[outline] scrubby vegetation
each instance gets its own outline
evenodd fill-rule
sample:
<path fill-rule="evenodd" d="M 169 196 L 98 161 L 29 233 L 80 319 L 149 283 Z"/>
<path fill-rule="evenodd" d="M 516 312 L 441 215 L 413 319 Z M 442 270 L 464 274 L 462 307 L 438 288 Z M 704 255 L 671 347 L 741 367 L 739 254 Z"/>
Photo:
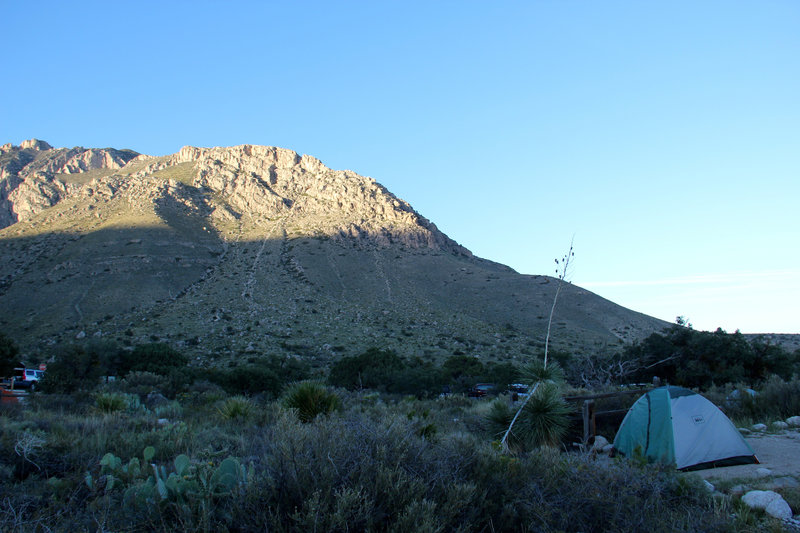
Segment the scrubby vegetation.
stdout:
<path fill-rule="evenodd" d="M 680 325 L 676 325 L 662 334 L 652 334 L 643 341 L 627 348 L 619 359 L 629 370 L 628 379 L 649 380 L 654 374 L 673 384 L 688 387 L 707 388 L 728 383 L 757 382 L 776 375 L 783 379 L 790 379 L 793 374 L 800 373 L 800 352 L 790 353 L 780 347 L 759 339 L 750 342 L 738 331 L 730 335 L 720 328 L 713 332 L 698 331 Z"/>
<path fill-rule="evenodd" d="M 526 375 L 551 381 L 562 377 L 552 362 L 545 377 L 536 365 L 526 369 L 490 364 L 459 354 L 436 366 L 376 348 L 356 357 L 343 358 L 329 371 L 327 384 L 298 360 L 256 356 L 243 365 L 221 369 L 191 368 L 180 353 L 157 343 L 125 351 L 112 344 L 89 343 L 55 349 L 48 366 L 45 391 L 30 395 L 23 404 L 2 404 L 0 417 L 0 530 L 219 531 L 706 531 L 755 530 L 764 524 L 748 515 L 744 521 L 733 502 L 712 498 L 697 478 L 639 462 L 567 452 L 563 442 L 567 409 L 556 389 L 548 386 L 521 418 L 509 454 L 500 450 L 498 434 L 514 411 L 509 396 L 477 401 L 459 393 L 477 381 L 509 384 Z M 761 388 L 761 394 L 732 406 L 745 416 L 796 414 L 800 383 L 773 376 Z M 723 402 L 733 387 L 712 390 Z M 129 358 L 134 352 L 143 356 L 135 362 Z M 455 393 L 439 394 L 446 387 Z"/>
<path fill-rule="evenodd" d="M 3 408 L 1 418 L 0 456 L 5 496 L 0 505 L 0 529 L 216 531 L 310 530 L 327 531 L 364 530 L 387 531 L 433 530 L 622 531 L 727 530 L 727 510 L 711 500 L 694 480 L 679 477 L 673 472 L 621 462 L 606 465 L 591 458 L 544 449 L 517 456 L 502 455 L 492 445 L 484 415 L 486 403 L 471 402 L 460 396 L 422 401 L 322 389 L 341 398 L 343 410 L 303 421 L 280 401 L 202 395 L 182 397 L 174 417 L 164 422 L 154 408 L 98 397 L 34 395 L 24 408 Z"/>

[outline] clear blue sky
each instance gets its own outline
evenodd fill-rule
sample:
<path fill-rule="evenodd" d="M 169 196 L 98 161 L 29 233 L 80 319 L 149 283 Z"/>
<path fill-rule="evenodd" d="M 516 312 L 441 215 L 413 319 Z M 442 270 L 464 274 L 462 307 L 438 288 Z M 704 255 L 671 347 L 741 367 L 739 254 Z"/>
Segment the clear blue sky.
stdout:
<path fill-rule="evenodd" d="M 225 146 L 245 143 L 281 146 L 318 157 L 328 166 L 374 177 L 475 254 L 509 265 L 522 273 L 552 273 L 553 259 L 563 254 L 575 234 L 573 282 L 625 306 L 670 321 L 683 314 L 698 328 L 800 334 L 800 1 L 692 1 L 358 2 L 28 2 L 0 0 L 4 80 L 0 88 L 0 144 L 38 137 L 56 146 L 117 147 L 155 155 L 171 154 L 184 145 Z"/>

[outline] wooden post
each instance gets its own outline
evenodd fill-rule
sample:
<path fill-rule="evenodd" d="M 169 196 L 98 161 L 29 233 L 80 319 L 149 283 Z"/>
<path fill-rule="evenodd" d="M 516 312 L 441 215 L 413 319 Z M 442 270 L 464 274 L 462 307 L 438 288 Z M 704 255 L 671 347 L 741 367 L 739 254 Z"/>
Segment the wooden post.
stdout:
<path fill-rule="evenodd" d="M 595 409 L 595 403 L 593 399 L 585 400 L 582 407 L 583 429 L 583 441 L 584 445 L 588 445 L 590 438 L 594 437 L 596 432 Z"/>

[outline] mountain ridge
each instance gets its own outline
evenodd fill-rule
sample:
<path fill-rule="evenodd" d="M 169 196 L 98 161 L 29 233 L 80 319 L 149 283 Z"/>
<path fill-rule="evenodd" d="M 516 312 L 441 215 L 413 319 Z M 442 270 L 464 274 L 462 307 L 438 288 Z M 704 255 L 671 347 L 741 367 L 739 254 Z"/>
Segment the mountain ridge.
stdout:
<path fill-rule="evenodd" d="M 313 157 L 280 148 L 250 145 L 221 148 L 184 147 L 175 154 L 158 157 L 111 149 L 56 149 L 41 140 L 2 146 L 0 191 L 2 264 L 0 328 L 17 337 L 26 349 L 45 352 L 52 345 L 90 336 L 124 342 L 166 341 L 192 353 L 202 360 L 233 360 L 246 354 L 282 353 L 322 363 L 338 356 L 376 345 L 431 359 L 462 353 L 498 360 L 524 359 L 540 350 L 556 280 L 548 276 L 525 276 L 504 265 L 476 257 L 373 179 L 348 170 L 332 170 Z M 586 290 L 567 284 L 555 311 L 553 342 L 558 349 L 584 353 L 607 351 L 667 326 L 665 322 L 625 309 Z"/>

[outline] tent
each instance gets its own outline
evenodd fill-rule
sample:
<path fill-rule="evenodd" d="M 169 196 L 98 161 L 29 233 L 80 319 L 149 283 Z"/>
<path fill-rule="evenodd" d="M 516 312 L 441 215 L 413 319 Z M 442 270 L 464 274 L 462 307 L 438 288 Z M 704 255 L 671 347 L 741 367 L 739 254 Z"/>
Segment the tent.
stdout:
<path fill-rule="evenodd" d="M 666 386 L 651 390 L 636 401 L 625 416 L 614 441 L 614 448 L 620 453 L 629 457 L 640 454 L 655 462 L 675 465 L 678 469 L 691 470 L 739 464 L 758 463 L 753 451 L 724 413 L 706 398 L 685 388 Z"/>

